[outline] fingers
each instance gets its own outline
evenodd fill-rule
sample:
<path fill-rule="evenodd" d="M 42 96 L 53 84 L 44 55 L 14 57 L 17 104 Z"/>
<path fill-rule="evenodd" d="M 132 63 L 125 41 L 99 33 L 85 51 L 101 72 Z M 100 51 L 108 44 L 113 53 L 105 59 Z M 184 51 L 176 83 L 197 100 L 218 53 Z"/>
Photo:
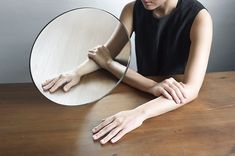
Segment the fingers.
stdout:
<path fill-rule="evenodd" d="M 168 99 L 171 100 L 173 100 L 170 94 L 164 89 L 160 89 L 160 93 Z"/>
<path fill-rule="evenodd" d="M 68 80 L 67 80 L 63 78 L 62 78 L 58 80 L 49 91 L 53 93 L 54 92 L 59 88 L 65 84 L 68 83 Z"/>
<path fill-rule="evenodd" d="M 49 84 L 53 79 L 54 81 L 54 78 L 47 80 L 43 83 L 42 82 L 42 87 Z"/>
<path fill-rule="evenodd" d="M 176 93 L 175 93 L 174 89 L 173 89 L 167 85 L 165 85 L 163 86 L 166 91 L 170 94 L 175 102 L 179 104 L 180 102 L 179 98 L 178 98 Z"/>
<path fill-rule="evenodd" d="M 179 86 L 174 85 L 179 83 L 177 82 L 174 82 L 168 86 L 170 87 L 175 91 L 177 98 L 178 96 L 179 101 L 177 102 L 182 103 L 184 100 L 184 98 L 182 93 L 178 87 Z"/>
<path fill-rule="evenodd" d="M 94 61 L 97 65 L 99 65 L 97 61 L 96 62 L 97 57 L 96 59 L 97 54 L 96 51 L 89 51 L 88 54 L 88 58 L 89 58 Z"/>
<path fill-rule="evenodd" d="M 88 51 L 88 56 L 91 57 L 95 56 L 97 53 L 99 55 L 101 53 L 105 53 L 105 52 L 109 54 L 110 54 L 110 52 L 106 47 L 102 45 L 103 46 L 100 45 L 96 47 L 89 50 Z"/>
<path fill-rule="evenodd" d="M 101 45 L 97 45 L 97 46 L 93 48 L 88 50 L 90 52 L 95 52 L 101 47 L 103 47 Z"/>
<path fill-rule="evenodd" d="M 104 144 L 111 140 L 112 143 L 114 143 L 120 139 L 127 133 L 127 129 L 123 128 L 123 126 L 119 125 L 117 121 L 116 123 L 115 120 L 113 121 L 102 129 L 96 134 L 93 135 L 93 139 L 96 140 L 97 140 L 105 135 L 106 135 L 103 139 L 100 140 L 100 143 L 103 144 Z M 109 134 L 107 135 L 105 134 Z"/>
<path fill-rule="evenodd" d="M 98 133 L 94 134 L 93 135 L 93 139 L 96 140 L 101 138 L 102 137 L 103 137 L 100 141 L 101 144 L 104 144 L 111 140 L 112 144 L 113 143 L 120 139 L 122 136 L 138 127 L 142 124 L 143 120 L 144 119 L 139 118 L 139 113 L 132 110 L 128 110 L 130 111 L 123 111 L 116 114 L 115 115 L 104 120 L 103 122 L 93 129 L 92 128 L 93 133 L 96 132 Z"/>
<path fill-rule="evenodd" d="M 174 79 L 173 78 L 169 78 L 169 79 L 164 80 L 162 86 L 163 89 L 159 91 L 167 98 L 170 99 L 169 94 L 177 104 L 182 103 L 185 101 L 186 96 L 185 87 L 184 89 L 185 85 L 181 82 L 178 82 Z M 165 92 L 166 91 L 168 92 L 168 94 Z M 164 89 L 165 91 L 163 91 Z"/>
<path fill-rule="evenodd" d="M 119 133 L 122 129 L 121 126 L 119 126 L 117 127 L 110 132 L 107 136 L 100 141 L 103 145 L 104 144 L 108 142 L 110 140 L 117 134 L 118 134 L 118 131 Z"/>
<path fill-rule="evenodd" d="M 43 86 L 43 90 L 46 91 L 50 89 L 57 81 L 60 77 L 58 77 L 53 79 L 47 84 L 48 85 Z"/>
<path fill-rule="evenodd" d="M 92 49 L 87 51 L 90 53 L 95 54 L 97 50 L 98 49 Z"/>
<path fill-rule="evenodd" d="M 88 52 L 88 57 L 92 59 L 93 59 L 96 54 L 97 53 L 95 53 L 91 51 Z"/>
<path fill-rule="evenodd" d="M 185 99 L 186 97 L 187 99 L 186 93 L 184 87 L 186 86 L 181 82 L 177 83 L 179 82 L 175 83 L 174 83 L 180 91 Z"/>
<path fill-rule="evenodd" d="M 180 83 L 183 88 L 185 88 L 185 84 L 181 82 Z"/>
<path fill-rule="evenodd" d="M 65 92 L 69 91 L 72 87 L 76 85 L 77 83 L 77 82 L 73 80 L 71 81 L 64 86 L 63 89 Z"/>
<path fill-rule="evenodd" d="M 96 140 L 100 138 L 105 135 L 117 126 L 119 126 L 116 124 L 118 123 L 114 121 L 112 122 L 99 131 L 98 133 L 93 135 L 93 139 Z"/>
<path fill-rule="evenodd" d="M 42 84 L 45 86 L 42 86 L 44 91 L 48 91 L 48 90 L 52 93 L 54 92 L 60 87 L 69 82 L 68 81 L 68 80 L 61 75 L 53 79 L 48 80 Z M 75 86 L 74 82 L 69 81 L 72 83 L 70 84 L 66 87 L 66 88 L 70 89 L 74 84 Z"/>
<path fill-rule="evenodd" d="M 109 122 L 106 126 L 102 126 L 105 125 L 105 124 L 102 125 L 102 123 L 101 123 L 102 127 L 104 127 L 100 129 L 102 130 L 98 130 L 99 132 L 93 135 L 93 139 L 96 140 L 100 139 L 101 137 L 105 136 L 104 138 L 99 141 L 101 142 L 99 143 L 104 144 L 111 140 L 112 143 L 114 143 L 118 140 L 123 136 L 126 134 L 127 129 L 124 128 L 121 123 L 117 120 L 112 120 L 112 118 L 107 119 L 109 120 L 105 120 L 107 124 Z M 96 127 L 100 128 L 99 125 Z M 92 131 L 94 132 L 94 128 Z M 122 130 L 125 129 L 125 131 Z M 112 139 L 113 138 L 115 139 Z"/>
<path fill-rule="evenodd" d="M 126 129 L 122 129 L 115 137 L 111 139 L 111 142 L 114 143 L 121 139 L 127 132 Z"/>
<path fill-rule="evenodd" d="M 99 125 L 92 129 L 92 132 L 95 133 L 97 132 L 110 123 L 115 119 L 111 116 L 112 117 L 109 117 L 99 124 Z"/>

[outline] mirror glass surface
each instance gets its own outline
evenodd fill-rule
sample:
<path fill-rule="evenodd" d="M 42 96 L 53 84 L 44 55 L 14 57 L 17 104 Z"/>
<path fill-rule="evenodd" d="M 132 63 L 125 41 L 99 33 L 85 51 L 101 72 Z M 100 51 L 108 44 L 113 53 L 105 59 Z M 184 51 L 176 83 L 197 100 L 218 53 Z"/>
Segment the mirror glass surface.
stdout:
<path fill-rule="evenodd" d="M 30 71 L 33 82 L 41 93 L 50 100 L 56 103 L 70 106 L 87 104 L 99 100 L 112 91 L 122 80 L 129 65 L 131 50 L 131 45 L 129 36 L 123 24 L 113 15 L 103 10 L 92 8 L 78 8 L 64 13 L 58 16 L 48 23 L 41 31 L 35 40 L 32 49 L 30 59 Z M 118 78 L 102 68 L 98 70 L 82 76 L 78 84 L 66 92 L 61 88 L 54 92 L 44 91 L 41 84 L 46 80 L 54 78 L 61 74 L 70 71 L 81 64 L 88 59 L 88 51 L 98 45 L 103 45 L 107 42 L 117 29 L 123 29 L 128 40 L 114 60 L 125 66 L 125 70 L 122 71 L 122 75 Z"/>

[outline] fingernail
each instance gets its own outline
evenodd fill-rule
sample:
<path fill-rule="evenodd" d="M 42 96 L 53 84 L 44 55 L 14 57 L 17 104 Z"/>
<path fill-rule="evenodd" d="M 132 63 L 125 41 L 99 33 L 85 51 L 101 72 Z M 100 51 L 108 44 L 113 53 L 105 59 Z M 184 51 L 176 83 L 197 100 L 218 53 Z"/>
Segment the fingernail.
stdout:
<path fill-rule="evenodd" d="M 96 139 L 97 138 L 94 134 L 93 137 L 93 139 Z"/>
<path fill-rule="evenodd" d="M 105 140 L 103 140 L 99 141 L 103 144 L 105 143 Z"/>
<path fill-rule="evenodd" d="M 113 143 L 115 143 L 115 140 L 113 139 L 110 141 Z"/>

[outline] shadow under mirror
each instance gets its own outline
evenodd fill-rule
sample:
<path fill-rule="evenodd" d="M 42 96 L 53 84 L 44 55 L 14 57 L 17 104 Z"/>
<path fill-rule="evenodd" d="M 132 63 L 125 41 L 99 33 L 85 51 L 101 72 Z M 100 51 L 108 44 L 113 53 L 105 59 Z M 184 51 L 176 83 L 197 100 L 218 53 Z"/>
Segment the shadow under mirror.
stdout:
<path fill-rule="evenodd" d="M 32 48 L 30 59 L 30 70 L 33 81 L 36 86 L 41 93 L 50 100 L 56 103 L 70 106 L 87 104 L 99 100 L 112 91 L 122 80 L 129 66 L 131 51 L 131 45 L 129 36 L 123 24 L 113 15 L 103 10 L 92 8 L 78 8 L 64 13 L 58 16 L 48 23 L 42 30 L 37 37 Z M 100 66 L 93 60 L 88 57 L 89 53 L 95 54 L 102 46 L 109 51 L 110 57 L 121 65 L 121 74 L 115 76 Z M 116 42 L 115 47 L 109 48 L 108 45 L 111 42 Z M 117 32 L 120 36 L 120 38 L 112 38 Z"/>

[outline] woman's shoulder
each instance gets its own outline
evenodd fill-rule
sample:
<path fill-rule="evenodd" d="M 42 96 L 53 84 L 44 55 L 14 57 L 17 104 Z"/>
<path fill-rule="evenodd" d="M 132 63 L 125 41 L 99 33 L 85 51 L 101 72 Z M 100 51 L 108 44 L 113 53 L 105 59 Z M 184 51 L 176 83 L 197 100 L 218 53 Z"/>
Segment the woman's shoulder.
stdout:
<path fill-rule="evenodd" d="M 184 10 L 198 11 L 199 10 L 206 9 L 204 5 L 197 0 L 179 0 L 181 4 L 181 9 Z"/>
<path fill-rule="evenodd" d="M 211 23 L 212 22 L 212 18 L 207 8 L 206 7 L 205 8 L 203 4 L 196 0 L 183 0 L 186 1 L 194 1 L 192 2 L 193 4 L 191 9 L 193 13 L 194 11 L 195 13 L 195 17 L 193 23 L 194 27 L 196 27 L 201 24 L 198 23 L 209 23 L 207 22 Z"/>
<path fill-rule="evenodd" d="M 133 1 L 128 3 L 123 7 L 122 12 L 122 14 L 129 15 L 127 16 L 132 16 L 134 7 L 136 1 Z"/>
<path fill-rule="evenodd" d="M 129 10 L 133 10 L 134 6 L 136 2 L 137 1 L 133 1 L 128 3 L 124 6 L 123 11 L 124 9 Z"/>

